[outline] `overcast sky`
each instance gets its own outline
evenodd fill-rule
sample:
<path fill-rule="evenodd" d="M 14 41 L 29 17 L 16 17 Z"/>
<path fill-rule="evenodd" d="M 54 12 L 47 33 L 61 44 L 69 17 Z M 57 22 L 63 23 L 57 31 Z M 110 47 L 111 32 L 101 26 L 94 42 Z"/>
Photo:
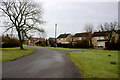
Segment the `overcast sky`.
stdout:
<path fill-rule="evenodd" d="M 59 2 L 53 1 L 52 2 L 44 1 L 42 3 L 43 13 L 43 17 L 46 22 L 46 24 L 42 26 L 45 30 L 46 31 L 46 35 L 47 39 L 49 37 L 54 37 L 54 30 L 56 22 L 58 25 L 57 32 L 57 36 L 62 33 L 69 33 L 73 34 L 81 32 L 84 32 L 84 26 L 87 24 L 92 24 L 94 25 L 94 29 L 96 30 L 98 25 L 101 24 L 105 23 L 106 22 L 110 22 L 117 21 L 118 19 L 118 3 L 116 2 L 72 2 L 74 1 L 70 2 L 61 2 L 63 1 Z"/>
<path fill-rule="evenodd" d="M 56 22 L 58 24 L 57 35 L 61 34 L 62 33 L 69 33 L 74 34 L 80 32 L 84 32 L 84 26 L 87 24 L 93 24 L 94 26 L 95 31 L 100 23 L 101 24 L 102 24 L 106 22 L 110 22 L 117 21 L 118 19 L 118 3 L 116 2 L 58 2 L 60 3 L 56 2 L 54 2 L 46 3 L 48 2 L 44 3 L 46 2 L 43 3 L 44 15 L 43 13 L 44 19 L 45 19 L 47 23 L 43 26 L 45 28 L 47 35 L 47 37 L 54 37 L 54 26 Z"/>

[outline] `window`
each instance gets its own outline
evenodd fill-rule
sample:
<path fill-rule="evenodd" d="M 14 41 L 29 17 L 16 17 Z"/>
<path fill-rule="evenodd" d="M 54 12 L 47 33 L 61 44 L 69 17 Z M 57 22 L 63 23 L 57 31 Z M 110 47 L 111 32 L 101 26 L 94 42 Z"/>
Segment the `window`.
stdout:
<path fill-rule="evenodd" d="M 59 40 L 61 39 L 56 39 Z"/>
<path fill-rule="evenodd" d="M 65 38 L 60 38 L 60 40 L 65 40 Z"/>
<path fill-rule="evenodd" d="M 80 40 L 81 40 L 81 37 L 75 37 L 73 40 L 75 41 Z"/>
<path fill-rule="evenodd" d="M 87 39 L 85 38 L 87 37 L 82 37 L 83 40 Z"/>
<path fill-rule="evenodd" d="M 95 40 L 99 39 L 97 38 L 99 37 L 94 37 Z"/>
<path fill-rule="evenodd" d="M 81 40 L 81 37 L 79 37 L 79 40 Z"/>
<path fill-rule="evenodd" d="M 74 37 L 73 41 L 77 40 L 75 39 Z"/>
<path fill-rule="evenodd" d="M 100 39 L 104 39 L 103 35 Z"/>

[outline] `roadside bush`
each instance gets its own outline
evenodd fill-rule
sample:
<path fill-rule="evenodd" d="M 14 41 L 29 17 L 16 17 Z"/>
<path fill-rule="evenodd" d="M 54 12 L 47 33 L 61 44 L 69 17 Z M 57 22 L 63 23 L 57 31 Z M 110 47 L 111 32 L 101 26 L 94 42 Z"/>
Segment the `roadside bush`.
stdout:
<path fill-rule="evenodd" d="M 43 42 L 39 45 L 45 47 L 46 45 L 46 41 L 41 41 Z"/>
<path fill-rule="evenodd" d="M 120 41 L 116 42 L 118 43 L 110 43 L 108 44 L 106 49 L 111 50 L 120 50 Z"/>
<path fill-rule="evenodd" d="M 62 47 L 67 48 L 69 47 L 69 44 L 62 44 Z"/>
<path fill-rule="evenodd" d="M 51 47 L 55 47 L 55 41 L 51 40 L 49 40 L 49 44 Z"/>
<path fill-rule="evenodd" d="M 81 40 L 83 41 L 78 41 L 76 42 L 75 47 L 80 48 L 89 48 L 89 41 L 87 40 Z"/>
<path fill-rule="evenodd" d="M 41 43 L 42 45 L 42 41 L 33 42 L 36 44 L 34 45 L 40 46 Z"/>
<path fill-rule="evenodd" d="M 57 43 L 58 48 L 59 47 L 63 47 L 63 46 L 61 43 Z"/>
<path fill-rule="evenodd" d="M 72 48 L 72 45 L 70 44 L 64 44 L 58 43 L 57 46 L 60 47 L 68 48 Z"/>
<path fill-rule="evenodd" d="M 19 47 L 20 44 L 18 39 L 14 38 L 12 38 L 7 35 L 8 36 L 2 36 L 2 43 L 1 43 L 3 48 L 14 47 Z"/>

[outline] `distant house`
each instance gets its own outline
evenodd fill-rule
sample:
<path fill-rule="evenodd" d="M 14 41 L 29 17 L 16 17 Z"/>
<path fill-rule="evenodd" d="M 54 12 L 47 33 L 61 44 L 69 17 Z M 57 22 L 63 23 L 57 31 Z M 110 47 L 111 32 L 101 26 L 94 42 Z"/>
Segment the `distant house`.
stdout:
<path fill-rule="evenodd" d="M 57 44 L 59 45 L 60 44 L 67 45 L 71 44 L 72 40 L 72 35 L 70 34 L 65 34 L 67 33 L 63 34 L 60 34 L 57 38 Z"/>
<path fill-rule="evenodd" d="M 55 45 L 55 38 L 50 37 L 47 41 L 48 45 L 49 46 L 54 47 Z"/>
<path fill-rule="evenodd" d="M 44 38 L 40 38 L 34 37 L 29 40 L 28 41 L 28 45 L 39 45 L 37 44 L 41 45 L 44 45 L 45 43 L 45 39 Z"/>
<path fill-rule="evenodd" d="M 108 43 L 108 34 L 105 32 L 94 32 L 92 36 L 92 42 L 94 47 L 98 47 L 99 48 L 100 47 L 105 48 L 106 46 L 107 41 Z"/>
<path fill-rule="evenodd" d="M 86 32 L 82 33 L 77 33 L 73 36 L 72 43 L 74 47 L 77 43 L 78 42 L 80 42 L 84 40 L 88 40 L 89 42 L 89 38 L 90 34 L 89 32 Z"/>
<path fill-rule="evenodd" d="M 87 32 L 83 33 L 76 33 L 73 37 L 73 41 L 76 41 L 87 40 L 89 39 L 89 33 Z"/>

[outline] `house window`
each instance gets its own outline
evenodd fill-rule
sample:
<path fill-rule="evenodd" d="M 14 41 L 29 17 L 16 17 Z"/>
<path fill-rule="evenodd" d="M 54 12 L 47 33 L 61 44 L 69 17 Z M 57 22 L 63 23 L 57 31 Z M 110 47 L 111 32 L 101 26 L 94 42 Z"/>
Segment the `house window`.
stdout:
<path fill-rule="evenodd" d="M 66 40 L 64 38 L 60 38 L 60 40 Z"/>
<path fill-rule="evenodd" d="M 75 39 L 74 37 L 73 41 L 77 40 Z"/>
<path fill-rule="evenodd" d="M 87 37 L 82 37 L 83 40 L 87 39 L 85 38 Z"/>
<path fill-rule="evenodd" d="M 60 41 L 62 38 L 59 38 Z"/>
<path fill-rule="evenodd" d="M 104 37 L 99 38 L 102 39 L 104 39 Z"/>
<path fill-rule="evenodd" d="M 81 37 L 79 37 L 79 40 L 81 40 Z"/>
<path fill-rule="evenodd" d="M 76 41 L 77 39 L 78 38 L 73 38 L 73 41 Z"/>
<path fill-rule="evenodd" d="M 59 40 L 61 39 L 56 39 Z"/>
<path fill-rule="evenodd" d="M 98 37 L 94 37 L 94 40 L 98 40 Z"/>

